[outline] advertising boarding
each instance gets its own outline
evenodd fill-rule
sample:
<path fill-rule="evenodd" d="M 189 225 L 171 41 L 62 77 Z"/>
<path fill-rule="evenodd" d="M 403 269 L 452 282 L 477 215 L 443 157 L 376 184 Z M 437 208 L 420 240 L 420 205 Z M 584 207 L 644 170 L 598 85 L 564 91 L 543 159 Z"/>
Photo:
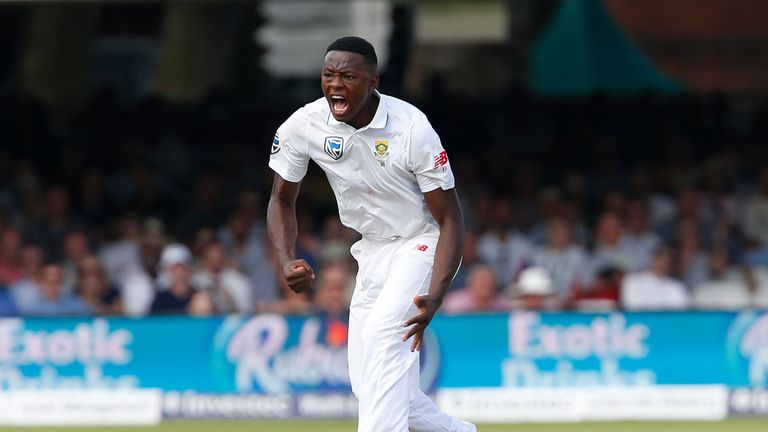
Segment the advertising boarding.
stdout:
<path fill-rule="evenodd" d="M 768 409 L 768 314 L 758 312 L 732 313 L 551 313 L 517 312 L 510 314 L 439 316 L 433 321 L 422 356 L 421 388 L 433 395 L 445 409 L 472 418 L 491 421 L 545 419 L 556 409 L 564 419 L 638 418 L 638 411 L 656 418 L 719 418 L 729 414 L 765 414 Z M 84 390 L 159 390 L 164 417 L 286 418 L 291 417 L 355 417 L 357 408 L 347 373 L 346 340 L 347 324 L 342 320 L 319 317 L 291 317 L 268 315 L 198 318 L 180 317 L 64 319 L 0 319 L 0 390 L 7 394 L 17 391 Z"/>

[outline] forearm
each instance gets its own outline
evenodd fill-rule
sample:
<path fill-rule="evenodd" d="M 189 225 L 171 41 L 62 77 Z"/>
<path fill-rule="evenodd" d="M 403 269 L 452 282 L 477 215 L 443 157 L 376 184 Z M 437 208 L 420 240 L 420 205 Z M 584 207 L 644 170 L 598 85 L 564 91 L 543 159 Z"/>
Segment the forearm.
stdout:
<path fill-rule="evenodd" d="M 463 220 L 458 212 L 443 221 L 440 227 L 440 235 L 436 248 L 432 276 L 429 291 L 429 295 L 441 303 L 450 284 L 461 262 L 464 238 Z"/>
<path fill-rule="evenodd" d="M 267 228 L 270 239 L 274 247 L 281 266 L 290 261 L 295 260 L 295 246 L 298 232 L 295 208 L 294 204 L 274 195 L 270 199 L 267 211 Z"/>

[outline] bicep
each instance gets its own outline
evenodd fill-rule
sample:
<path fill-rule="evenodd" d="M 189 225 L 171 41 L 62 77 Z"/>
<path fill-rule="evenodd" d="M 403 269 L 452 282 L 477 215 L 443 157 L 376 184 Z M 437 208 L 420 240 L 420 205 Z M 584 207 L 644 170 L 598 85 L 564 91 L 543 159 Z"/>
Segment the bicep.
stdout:
<path fill-rule="evenodd" d="M 463 225 L 463 220 L 457 194 L 455 188 L 446 189 L 438 188 L 423 194 L 428 208 L 433 216 L 441 227 L 446 223 L 454 222 Z"/>
<path fill-rule="evenodd" d="M 275 172 L 271 194 L 270 201 L 276 201 L 283 205 L 291 205 L 295 204 L 300 188 L 300 182 L 293 182 L 285 180 L 280 174 L 276 173 Z"/>

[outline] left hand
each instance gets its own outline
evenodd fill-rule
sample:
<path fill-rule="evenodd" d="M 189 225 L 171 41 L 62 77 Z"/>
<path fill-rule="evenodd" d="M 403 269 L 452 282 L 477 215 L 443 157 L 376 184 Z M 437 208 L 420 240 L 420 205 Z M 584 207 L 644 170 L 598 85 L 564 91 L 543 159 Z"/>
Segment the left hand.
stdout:
<path fill-rule="evenodd" d="M 414 337 L 410 352 L 420 351 L 423 341 L 423 335 L 426 328 L 439 308 L 441 302 L 433 296 L 427 295 L 423 295 L 414 297 L 413 303 L 419 308 L 419 313 L 407 321 L 404 325 L 404 327 L 412 326 L 408 331 L 403 338 L 404 343 L 412 336 Z"/>

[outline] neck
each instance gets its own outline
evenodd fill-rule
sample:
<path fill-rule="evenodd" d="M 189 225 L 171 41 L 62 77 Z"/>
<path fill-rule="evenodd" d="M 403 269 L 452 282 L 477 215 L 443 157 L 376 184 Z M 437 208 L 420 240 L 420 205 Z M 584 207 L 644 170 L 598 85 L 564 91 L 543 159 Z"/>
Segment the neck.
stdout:
<path fill-rule="evenodd" d="M 371 123 L 374 117 L 378 107 L 379 103 L 379 98 L 376 93 L 372 93 L 368 98 L 367 102 L 356 116 L 351 120 L 346 124 L 348 124 L 356 129 L 359 129 L 366 126 Z"/>

